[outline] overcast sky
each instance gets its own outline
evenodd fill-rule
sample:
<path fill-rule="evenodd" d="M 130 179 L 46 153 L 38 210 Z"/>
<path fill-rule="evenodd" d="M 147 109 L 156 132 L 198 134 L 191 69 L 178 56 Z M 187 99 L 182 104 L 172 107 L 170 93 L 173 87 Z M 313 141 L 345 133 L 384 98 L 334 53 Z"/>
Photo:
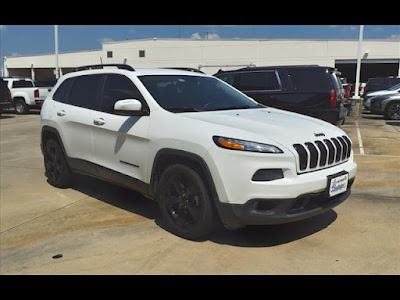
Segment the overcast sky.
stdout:
<path fill-rule="evenodd" d="M 64 52 L 101 49 L 101 43 L 107 41 L 116 41 L 149 38 L 156 38 L 226 39 L 241 38 L 239 39 L 254 38 L 267 39 L 271 38 L 296 39 L 358 39 L 360 25 L 59 25 L 59 51 Z M 54 53 L 54 25 L 0 25 L 0 56 L 9 56 Z M 366 25 L 364 29 L 364 39 L 396 39 L 400 40 L 400 25 Z"/>

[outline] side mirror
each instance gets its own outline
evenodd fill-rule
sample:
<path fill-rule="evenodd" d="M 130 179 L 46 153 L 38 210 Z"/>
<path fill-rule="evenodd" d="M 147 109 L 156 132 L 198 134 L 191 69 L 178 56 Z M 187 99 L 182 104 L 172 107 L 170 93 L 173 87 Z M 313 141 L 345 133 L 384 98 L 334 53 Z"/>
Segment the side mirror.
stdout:
<path fill-rule="evenodd" d="M 149 111 L 147 110 L 142 110 L 142 104 L 139 100 L 133 99 L 124 99 L 126 100 L 121 100 L 117 101 L 114 105 L 114 112 L 120 115 L 131 116 L 142 116 L 149 115 Z"/>

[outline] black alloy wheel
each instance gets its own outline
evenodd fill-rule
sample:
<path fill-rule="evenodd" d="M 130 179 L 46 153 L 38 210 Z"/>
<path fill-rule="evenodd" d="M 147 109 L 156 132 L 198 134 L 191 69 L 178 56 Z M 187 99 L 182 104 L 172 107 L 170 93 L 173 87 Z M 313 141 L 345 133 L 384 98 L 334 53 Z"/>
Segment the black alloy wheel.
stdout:
<path fill-rule="evenodd" d="M 63 188 L 69 187 L 71 183 L 72 179 L 71 171 L 70 171 L 63 152 L 58 142 L 52 139 L 47 142 L 45 146 L 44 153 L 45 175 L 46 175 L 50 184 L 56 187 Z"/>
<path fill-rule="evenodd" d="M 387 119 L 396 120 L 400 120 L 400 102 L 397 102 L 389 104 L 386 110 L 386 117 Z"/>
<path fill-rule="evenodd" d="M 209 195 L 205 186 L 201 178 L 197 172 L 190 168 L 183 165 L 174 165 L 167 168 L 161 177 L 160 182 L 158 186 L 156 198 L 158 200 L 161 212 L 168 229 L 173 233 L 179 236 L 189 239 L 197 239 L 211 233 L 215 224 L 214 219 L 214 214 Z"/>

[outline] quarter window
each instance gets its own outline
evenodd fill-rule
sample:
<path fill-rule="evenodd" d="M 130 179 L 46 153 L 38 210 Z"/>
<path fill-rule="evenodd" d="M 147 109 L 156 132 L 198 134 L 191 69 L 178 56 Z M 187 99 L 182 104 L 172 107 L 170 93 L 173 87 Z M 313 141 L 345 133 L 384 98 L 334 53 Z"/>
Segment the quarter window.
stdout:
<path fill-rule="evenodd" d="M 64 81 L 56 91 L 54 95 L 53 96 L 53 100 L 64 103 L 68 103 L 68 98 L 74 79 L 75 78 L 69 78 Z"/>
<path fill-rule="evenodd" d="M 142 109 L 147 107 L 143 97 L 137 88 L 130 79 L 122 75 L 112 74 L 108 74 L 107 76 L 103 94 L 103 98 L 102 109 L 104 112 L 111 113 L 114 111 L 114 107 L 115 103 L 119 100 L 130 99 L 134 99 L 139 100 L 142 104 Z"/>
<path fill-rule="evenodd" d="M 98 98 L 102 75 L 83 75 L 85 76 L 76 77 L 75 81 L 73 85 L 69 101 L 69 105 L 70 104 L 81 107 L 95 110 L 99 110 L 100 107 Z"/>

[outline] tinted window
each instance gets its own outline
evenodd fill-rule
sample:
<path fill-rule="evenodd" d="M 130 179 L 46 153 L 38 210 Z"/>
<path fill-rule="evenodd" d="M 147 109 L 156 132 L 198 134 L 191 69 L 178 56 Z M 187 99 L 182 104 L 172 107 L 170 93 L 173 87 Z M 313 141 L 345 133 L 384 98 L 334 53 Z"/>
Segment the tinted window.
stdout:
<path fill-rule="evenodd" d="M 87 75 L 85 76 L 76 77 L 69 99 L 69 104 L 75 105 L 81 107 L 97 110 L 100 108 L 98 96 L 101 82 L 102 75 Z"/>
<path fill-rule="evenodd" d="M 35 87 L 51 87 L 55 86 L 55 85 L 57 82 L 57 80 L 43 80 L 39 81 L 35 81 L 34 84 L 35 82 Z"/>
<path fill-rule="evenodd" d="M 217 77 L 222 80 L 233 86 L 234 86 L 234 74 L 230 73 L 225 74 L 219 75 Z"/>
<path fill-rule="evenodd" d="M 329 90 L 334 87 L 330 82 L 328 75 L 325 69 L 295 69 L 288 71 L 288 76 L 295 91 L 316 91 Z M 337 86 L 338 84 L 336 81 L 335 83 Z M 331 80 L 336 80 L 335 78 Z"/>
<path fill-rule="evenodd" d="M 73 82 L 75 78 L 70 78 L 66 80 L 65 80 L 56 91 L 53 96 L 53 100 L 64 103 L 68 103 L 68 98 Z"/>
<path fill-rule="evenodd" d="M 275 71 L 267 71 L 265 72 L 257 72 L 239 73 L 239 79 L 238 88 L 244 91 L 267 90 L 279 90 L 280 88 L 279 83 L 277 79 Z"/>
<path fill-rule="evenodd" d="M 174 112 L 201 111 L 246 108 L 259 108 L 259 106 L 247 97 L 230 86 L 213 77 L 174 75 L 154 75 L 150 76 L 140 76 L 139 78 L 159 105 L 165 109 Z"/>
<path fill-rule="evenodd" d="M 12 89 L 13 88 L 22 88 L 33 87 L 33 85 L 32 81 L 22 80 L 16 80 L 18 81 L 13 81 Z"/>
<path fill-rule="evenodd" d="M 114 112 L 114 104 L 119 100 L 130 99 L 134 99 L 139 100 L 142 104 L 142 108 L 147 107 L 143 97 L 137 88 L 130 79 L 122 75 L 107 74 L 107 76 L 103 94 L 103 104 L 102 110 L 106 112 Z"/>

